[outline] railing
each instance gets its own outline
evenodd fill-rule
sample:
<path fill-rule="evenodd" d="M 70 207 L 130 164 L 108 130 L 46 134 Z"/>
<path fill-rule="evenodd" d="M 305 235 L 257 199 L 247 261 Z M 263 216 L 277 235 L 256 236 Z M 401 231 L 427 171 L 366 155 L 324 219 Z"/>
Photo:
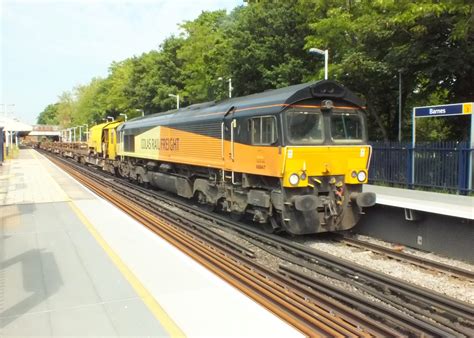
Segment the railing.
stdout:
<path fill-rule="evenodd" d="M 369 182 L 373 184 L 384 184 L 412 189 L 417 187 L 436 191 L 444 191 L 462 194 L 472 193 L 472 183 L 469 187 L 469 177 L 472 173 L 472 165 L 470 169 L 470 160 L 473 155 L 473 150 L 467 142 L 443 142 L 417 143 L 414 149 L 411 143 L 385 142 L 372 142 L 373 151 L 369 173 Z"/>

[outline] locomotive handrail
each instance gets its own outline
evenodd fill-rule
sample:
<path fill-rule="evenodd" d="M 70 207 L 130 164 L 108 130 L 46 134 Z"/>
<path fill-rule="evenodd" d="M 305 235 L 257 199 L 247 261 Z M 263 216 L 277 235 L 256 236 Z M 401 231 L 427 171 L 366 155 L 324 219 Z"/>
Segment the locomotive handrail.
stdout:
<path fill-rule="evenodd" d="M 231 158 L 233 162 L 234 160 L 234 130 L 236 123 L 236 119 L 233 119 L 231 122 Z"/>
<path fill-rule="evenodd" d="M 221 155 L 223 161 L 225 157 L 224 152 L 224 122 L 222 122 L 221 125 Z"/>

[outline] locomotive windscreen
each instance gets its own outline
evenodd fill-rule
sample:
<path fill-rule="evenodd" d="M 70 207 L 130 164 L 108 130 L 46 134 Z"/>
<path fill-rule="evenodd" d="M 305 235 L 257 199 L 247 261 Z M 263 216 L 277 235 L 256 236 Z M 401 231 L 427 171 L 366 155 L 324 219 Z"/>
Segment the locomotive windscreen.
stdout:
<path fill-rule="evenodd" d="M 326 143 L 333 143 L 358 144 L 365 141 L 366 137 L 366 133 L 365 122 L 363 113 L 355 109 L 343 110 L 335 108 L 330 113 L 329 119 L 325 119 L 323 114 L 320 109 L 313 109 L 309 108 L 304 110 L 296 109 L 289 110 L 285 113 L 287 138 L 290 144 L 297 145 L 316 145 Z"/>
<path fill-rule="evenodd" d="M 286 115 L 288 130 L 288 138 L 291 143 L 298 144 L 311 144 L 322 143 L 323 139 L 323 116 L 319 110 L 310 110 L 306 111 L 288 111 Z"/>
<path fill-rule="evenodd" d="M 331 135 L 333 140 L 337 142 L 338 141 L 351 140 L 362 141 L 364 137 L 363 132 L 364 134 L 363 122 L 362 118 L 359 114 L 355 113 L 339 112 L 334 112 L 331 116 Z"/>

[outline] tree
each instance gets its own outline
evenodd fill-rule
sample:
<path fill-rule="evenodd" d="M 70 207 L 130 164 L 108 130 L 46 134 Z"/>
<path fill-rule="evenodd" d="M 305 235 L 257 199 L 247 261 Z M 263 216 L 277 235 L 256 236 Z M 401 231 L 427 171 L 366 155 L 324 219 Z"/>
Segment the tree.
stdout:
<path fill-rule="evenodd" d="M 73 94 L 69 91 L 65 91 L 59 96 L 59 100 L 57 104 L 57 119 L 60 126 L 64 127 L 68 127 L 72 125 L 72 115 L 73 117 L 76 102 L 75 102 Z"/>
<path fill-rule="evenodd" d="M 314 32 L 307 38 L 307 46 L 317 45 L 321 48 L 329 47 L 332 58 L 331 77 L 338 79 L 351 88 L 355 88 L 367 98 L 369 111 L 372 118 L 371 129 L 373 138 L 395 139 L 397 134 L 398 115 L 397 110 L 398 84 L 397 77 L 400 69 L 403 79 L 403 90 L 402 94 L 404 106 L 427 105 L 429 96 L 438 91 L 448 90 L 447 100 L 472 97 L 473 88 L 469 81 L 474 77 L 473 43 L 472 28 L 468 23 L 473 12 L 473 5 L 463 1 L 449 0 L 433 2 L 425 0 L 413 2 L 408 0 L 395 2 L 386 0 L 378 1 L 361 0 L 357 2 L 333 1 L 334 5 L 321 14 L 321 18 L 310 25 Z"/>
<path fill-rule="evenodd" d="M 37 119 L 37 123 L 39 124 L 52 125 L 57 125 L 58 123 L 57 115 L 58 109 L 58 105 L 59 104 L 55 103 L 53 104 L 49 104 L 39 115 Z"/>
<path fill-rule="evenodd" d="M 175 107 L 175 100 L 167 96 L 171 93 L 176 93 L 184 88 L 184 84 L 181 79 L 181 68 L 182 64 L 177 55 L 178 51 L 181 47 L 184 40 L 181 38 L 172 37 L 165 40 L 158 51 L 152 51 L 132 59 L 132 70 L 129 82 L 130 104 L 137 109 L 142 109 L 148 114 L 161 112 L 171 109 Z"/>
<path fill-rule="evenodd" d="M 310 79 L 316 66 L 314 60 L 305 49 L 305 38 L 310 32 L 305 16 L 305 10 L 298 6 L 298 1 L 292 0 L 281 2 L 261 1 L 248 6 L 235 9 L 231 14 L 232 20 L 226 32 L 229 42 L 229 49 L 228 68 L 236 85 L 236 95 L 245 95 L 273 88 L 282 87 L 302 82 Z"/>
<path fill-rule="evenodd" d="M 101 120 L 104 111 L 106 110 L 103 95 L 101 95 L 101 90 L 105 80 L 99 78 L 95 78 L 87 85 L 82 85 L 75 88 L 75 94 L 76 102 L 72 117 L 73 124 L 76 125 L 90 124 Z"/>
<path fill-rule="evenodd" d="M 226 12 L 221 10 L 212 12 L 203 12 L 197 19 L 183 23 L 181 27 L 184 31 L 183 35 L 184 41 L 177 53 L 178 58 L 182 64 L 182 77 L 184 84 L 184 90 L 181 94 L 186 97 L 190 103 L 202 102 L 216 99 L 215 87 L 218 85 L 218 77 L 227 76 L 226 71 L 223 66 L 226 58 L 227 45 L 222 28 L 227 18 Z"/>
<path fill-rule="evenodd" d="M 195 20 L 184 22 L 181 26 L 183 32 L 180 36 L 167 38 L 157 50 L 111 64 L 107 78 L 97 79 L 63 94 L 55 107 L 46 108 L 38 119 L 68 124 L 101 119 L 108 115 L 117 116 L 122 112 L 131 117 L 138 115 L 137 109 L 142 109 L 147 113 L 157 113 L 175 108 L 175 99 L 168 94 L 180 94 L 183 106 L 193 103 L 227 98 L 226 84 L 218 78 L 232 78 L 234 97 L 323 78 L 324 70 L 323 58 L 308 54 L 308 48 L 330 49 L 329 77 L 340 82 L 367 99 L 370 139 L 396 139 L 398 132 L 398 75 L 402 75 L 403 126 L 405 135 L 409 135 L 411 115 L 408 108 L 415 106 L 452 102 L 471 101 L 474 96 L 474 39 L 473 28 L 474 6 L 471 2 L 460 0 L 399 0 L 291 0 L 285 1 L 255 0 L 228 13 L 224 11 L 204 12 Z M 460 126 L 447 126 L 442 135 L 459 134 Z M 429 128 L 428 122 L 420 127 Z"/>

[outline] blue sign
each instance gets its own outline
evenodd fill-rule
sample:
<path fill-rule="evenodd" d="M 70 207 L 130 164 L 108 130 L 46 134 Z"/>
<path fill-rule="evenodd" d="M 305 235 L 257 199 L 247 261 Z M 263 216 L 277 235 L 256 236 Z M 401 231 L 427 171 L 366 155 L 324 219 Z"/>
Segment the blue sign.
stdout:
<path fill-rule="evenodd" d="M 432 106 L 426 107 L 419 107 L 415 108 L 415 117 L 443 116 L 448 115 L 447 116 L 468 114 L 472 113 L 469 108 L 468 104 L 451 104 L 449 105 Z"/>

